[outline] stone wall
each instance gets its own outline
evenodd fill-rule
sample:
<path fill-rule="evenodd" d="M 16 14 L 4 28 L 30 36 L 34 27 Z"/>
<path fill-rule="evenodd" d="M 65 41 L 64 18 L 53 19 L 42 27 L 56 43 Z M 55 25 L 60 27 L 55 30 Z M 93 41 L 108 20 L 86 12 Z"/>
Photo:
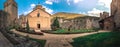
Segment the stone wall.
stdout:
<path fill-rule="evenodd" d="M 112 17 L 113 18 L 112 16 L 107 18 L 104 20 L 104 29 L 107 30 L 113 30 L 114 26 L 114 25 Z"/>
<path fill-rule="evenodd" d="M 98 24 L 99 18 L 98 17 L 90 17 L 88 16 L 88 17 L 86 16 L 86 17 L 79 17 L 74 19 L 63 19 L 62 23 L 60 22 L 60 26 L 61 28 L 65 28 L 68 29 L 70 27 L 71 29 L 92 29 L 92 28 L 99 28 L 99 24 Z M 71 27 L 70 26 L 71 26 Z"/>
<path fill-rule="evenodd" d="M 114 26 L 114 22 L 113 18 L 115 18 L 113 16 L 109 16 L 109 13 L 105 12 L 101 13 L 100 14 L 100 21 L 99 22 L 101 29 L 106 30 L 113 30 Z"/>
<path fill-rule="evenodd" d="M 19 19 L 18 22 L 19 20 L 19 25 L 24 28 L 26 27 L 27 19 L 28 18 L 24 15 L 20 15 Z"/>
<path fill-rule="evenodd" d="M 8 24 L 8 15 L 10 15 L 6 12 L 2 10 L 0 10 L 0 29 L 3 28 L 9 27 L 8 26 L 7 22 Z"/>

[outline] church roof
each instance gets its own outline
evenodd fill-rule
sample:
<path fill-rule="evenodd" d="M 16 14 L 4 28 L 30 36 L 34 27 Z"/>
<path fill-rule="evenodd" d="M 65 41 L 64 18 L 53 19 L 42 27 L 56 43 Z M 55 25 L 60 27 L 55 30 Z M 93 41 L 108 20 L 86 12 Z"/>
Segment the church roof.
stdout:
<path fill-rule="evenodd" d="M 27 14 L 27 17 L 31 16 L 28 14 L 30 14 L 37 10 L 38 9 L 46 13 L 51 16 L 51 14 L 50 14 L 44 10 L 46 9 L 41 6 L 43 5 L 38 4 L 38 6 L 37 4 L 35 8 L 33 8 L 33 11 Z"/>
<path fill-rule="evenodd" d="M 33 9 L 44 9 L 42 6 L 38 4 L 39 5 L 35 5 L 37 6 Z"/>

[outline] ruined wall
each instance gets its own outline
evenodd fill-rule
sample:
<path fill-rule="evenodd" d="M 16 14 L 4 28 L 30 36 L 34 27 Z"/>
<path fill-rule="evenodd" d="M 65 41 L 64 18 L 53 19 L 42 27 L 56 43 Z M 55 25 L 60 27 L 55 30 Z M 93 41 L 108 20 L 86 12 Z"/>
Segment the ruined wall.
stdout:
<path fill-rule="evenodd" d="M 62 28 L 66 28 L 66 29 L 70 27 L 71 25 L 71 29 L 86 29 L 99 28 L 99 22 L 98 24 L 99 18 L 93 17 L 80 17 L 73 19 L 68 19 L 70 20 L 65 19 L 64 18 L 63 23 L 60 23 L 61 27 Z"/>

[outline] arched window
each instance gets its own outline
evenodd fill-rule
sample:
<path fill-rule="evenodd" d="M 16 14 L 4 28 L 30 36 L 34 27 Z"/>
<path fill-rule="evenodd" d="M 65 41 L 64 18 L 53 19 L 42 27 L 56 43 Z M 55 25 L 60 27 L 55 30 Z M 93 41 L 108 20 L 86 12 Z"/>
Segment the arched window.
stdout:
<path fill-rule="evenodd" d="M 39 14 L 38 12 L 37 17 L 40 17 L 40 13 Z"/>

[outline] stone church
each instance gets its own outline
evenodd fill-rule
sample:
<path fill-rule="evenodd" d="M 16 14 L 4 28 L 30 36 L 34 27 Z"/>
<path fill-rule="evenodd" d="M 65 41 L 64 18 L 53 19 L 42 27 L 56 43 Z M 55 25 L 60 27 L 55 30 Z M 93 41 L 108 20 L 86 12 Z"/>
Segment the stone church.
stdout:
<path fill-rule="evenodd" d="M 26 26 L 26 23 L 24 22 L 28 22 L 30 29 L 39 30 L 51 30 L 51 16 L 50 18 L 51 15 L 45 11 L 45 7 L 44 9 L 41 5 L 36 5 L 36 6 L 33 10 L 33 11 L 29 13 L 25 16 L 23 16 L 19 17 L 23 20 L 21 22 L 23 23 L 20 25 L 25 26 Z"/>
<path fill-rule="evenodd" d="M 28 14 L 27 17 L 27 18 L 30 28 L 44 30 L 51 30 L 51 18 L 50 17 L 51 15 L 45 11 L 45 10 L 41 5 L 37 5 L 33 10 L 33 11 Z"/>
<path fill-rule="evenodd" d="M 51 15 L 45 11 L 45 8 L 44 8 L 40 5 L 39 4 L 37 5 L 36 6 L 33 10 L 33 11 L 29 13 L 25 16 L 20 16 L 19 20 L 18 17 L 18 7 L 16 2 L 14 1 L 16 0 L 7 0 L 4 4 L 4 10 L 2 11 L 0 11 L 1 12 L 0 15 L 1 15 L 6 15 L 4 14 L 2 13 L 7 13 L 6 16 L 5 16 L 7 24 L 5 24 L 9 27 L 12 26 L 15 26 L 15 23 L 17 26 L 19 22 L 19 25 L 23 26 L 21 27 L 26 27 L 26 22 L 28 22 L 30 29 L 39 30 L 37 29 L 44 30 L 51 30 L 51 16 L 50 18 Z M 1 22 L 0 24 L 1 24 L 5 23 L 3 22 L 1 20 L 4 20 L 2 19 L 1 19 L 0 19 Z M 1 18 L 2 18 L 3 17 L 1 16 Z M 4 25 L 1 25 L 2 26 Z"/>

